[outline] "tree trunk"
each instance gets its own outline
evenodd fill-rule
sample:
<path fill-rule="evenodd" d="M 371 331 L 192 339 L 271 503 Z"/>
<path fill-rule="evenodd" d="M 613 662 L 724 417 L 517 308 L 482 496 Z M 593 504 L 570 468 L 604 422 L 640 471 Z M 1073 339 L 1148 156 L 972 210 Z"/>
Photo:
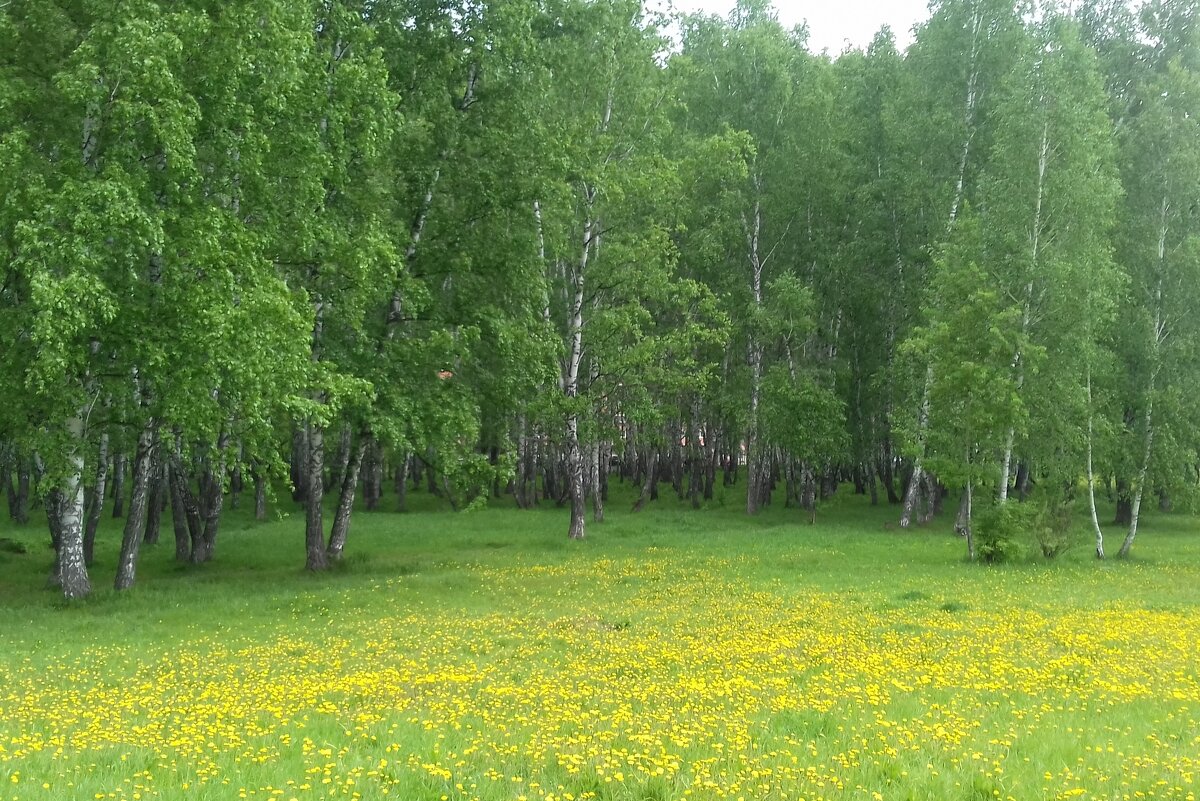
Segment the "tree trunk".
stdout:
<path fill-rule="evenodd" d="M 201 476 L 200 495 L 199 499 L 203 525 L 198 538 L 193 538 L 192 563 L 205 563 L 211 561 L 215 554 L 215 544 L 218 534 L 221 514 L 223 509 L 223 479 L 226 471 L 225 456 L 228 440 L 227 435 L 222 434 L 217 444 L 218 462 L 215 467 L 209 458 L 205 460 L 205 469 Z"/>
<path fill-rule="evenodd" d="M 266 482 L 261 469 L 256 467 L 252 473 L 255 495 L 255 520 L 261 522 L 265 521 L 267 516 L 266 507 Z"/>
<path fill-rule="evenodd" d="M 586 214 L 582 231 L 581 252 L 572 279 L 568 327 L 568 347 L 561 373 L 561 391 L 571 404 L 578 395 L 581 363 L 583 356 L 583 312 L 585 301 L 585 280 L 592 250 L 595 245 L 595 222 L 592 218 L 591 211 L 596 191 L 588 186 L 585 190 Z M 584 467 L 578 429 L 579 424 L 578 413 L 572 408 L 566 419 L 566 467 L 571 507 L 571 518 L 568 535 L 570 539 L 582 539 L 585 535 Z"/>
<path fill-rule="evenodd" d="M 901 503 L 901 499 L 895 490 L 894 473 L 894 462 L 889 449 L 880 460 L 877 469 L 878 475 L 880 480 L 884 486 L 888 500 L 889 505 L 897 505 Z"/>
<path fill-rule="evenodd" d="M 585 523 L 586 503 L 584 487 L 584 472 L 582 451 L 578 437 L 578 417 L 574 414 L 570 414 L 567 421 L 567 477 L 571 507 L 571 517 L 568 535 L 570 539 L 583 539 L 585 535 Z"/>
<path fill-rule="evenodd" d="M 1160 269 L 1155 298 L 1154 324 L 1151 343 L 1151 369 L 1146 391 L 1146 400 L 1143 420 L 1144 432 L 1144 447 L 1138 475 L 1133 487 L 1133 497 L 1130 509 L 1129 529 L 1118 555 L 1122 558 L 1128 557 L 1137 533 L 1141 505 L 1149 473 L 1154 435 L 1153 413 L 1161 347 L 1166 335 L 1166 324 L 1163 311 L 1163 288 L 1162 265 L 1165 260 L 1166 248 L 1168 203 L 1164 197 L 1162 205 L 1162 220 L 1158 245 L 1158 257 Z"/>
<path fill-rule="evenodd" d="M 235 466 L 229 476 L 229 509 L 238 509 L 240 505 L 240 500 L 241 494 L 244 488 L 244 479 L 240 464 Z"/>
<path fill-rule="evenodd" d="M 337 449 L 332 468 L 324 479 L 323 484 L 324 493 L 329 493 L 333 488 L 341 486 L 352 455 L 352 432 L 350 426 L 343 425 L 340 432 Z"/>
<path fill-rule="evenodd" d="M 408 482 L 411 457 L 407 452 L 401 454 L 396 471 L 395 489 L 396 501 L 396 511 L 401 512 L 407 511 L 407 500 Z"/>
<path fill-rule="evenodd" d="M 62 520 L 63 495 L 60 489 L 56 488 L 48 492 L 44 499 L 44 505 L 49 534 L 54 557 L 47 583 L 49 587 L 61 587 L 60 557 L 62 540 L 61 526 Z"/>
<path fill-rule="evenodd" d="M 598 440 L 592 443 L 590 447 L 590 466 L 592 490 L 593 514 L 593 520 L 597 523 L 604 523 L 604 504 L 602 474 L 607 470 L 607 466 L 601 464 L 602 447 Z"/>
<path fill-rule="evenodd" d="M 367 442 L 362 464 L 359 471 L 363 478 L 363 485 L 365 508 L 367 512 L 374 512 L 379 510 L 382 495 L 383 473 L 383 456 L 381 446 L 374 438 L 370 438 Z"/>
<path fill-rule="evenodd" d="M 330 562 L 336 562 L 341 560 L 349 531 L 356 489 L 359 475 L 365 454 L 371 447 L 372 436 L 364 434 L 350 454 L 344 473 L 337 506 L 327 549 L 327 557 Z"/>
<path fill-rule="evenodd" d="M 324 451 L 323 432 L 319 425 L 314 422 L 307 425 L 307 439 L 308 449 L 305 474 L 307 490 L 306 507 L 306 569 L 315 572 L 324 570 L 328 567 L 323 522 L 323 466 Z"/>
<path fill-rule="evenodd" d="M 694 404 L 692 412 L 692 420 L 688 462 L 689 471 L 688 486 L 688 495 L 693 509 L 699 509 L 701 505 L 701 498 L 703 491 L 705 460 L 703 450 L 703 436 L 698 417 L 698 413 Z"/>
<path fill-rule="evenodd" d="M 761 399 L 761 386 L 763 371 L 763 347 L 754 333 L 750 335 L 749 352 L 750 376 L 751 381 L 746 442 L 747 464 L 747 515 L 756 515 L 760 509 L 761 485 L 764 479 L 761 473 L 763 462 L 759 453 L 758 428 L 758 416 Z M 747 224 L 743 218 L 747 241 L 748 255 L 751 272 L 751 288 L 755 310 L 761 310 L 763 305 L 762 264 L 759 252 L 759 239 L 761 231 L 761 203 L 756 199 L 754 206 L 752 223 Z"/>
<path fill-rule="evenodd" d="M 112 518 L 117 519 L 123 517 L 124 511 L 125 477 L 128 459 L 124 452 L 115 455 L 113 463 L 113 474 L 112 491 L 113 503 Z"/>
<path fill-rule="evenodd" d="M 1021 343 L 1027 338 L 1032 318 L 1035 282 L 1039 263 L 1043 205 L 1045 190 L 1045 179 L 1050 152 L 1049 123 L 1043 125 L 1039 155 L 1034 214 L 1031 232 L 1031 275 L 1025 286 L 1021 328 Z M 1008 501 L 1010 473 L 1016 429 L 1011 423 L 1007 431 L 999 484 L 999 503 L 1003 504 Z M 1024 357 L 1020 343 L 1013 357 L 1012 367 L 1016 374 L 1016 396 L 1020 396 L 1026 377 Z"/>
<path fill-rule="evenodd" d="M 1018 495 L 1018 500 L 1023 502 L 1028 499 L 1033 484 L 1032 477 L 1032 472 L 1028 461 L 1023 459 L 1017 466 L 1015 481 L 1015 485 Z"/>
<path fill-rule="evenodd" d="M 965 515 L 965 523 L 963 532 L 967 542 L 968 552 L 968 559 L 973 562 L 976 558 L 976 550 L 974 538 L 972 521 L 973 491 L 972 483 L 969 479 L 965 489 L 965 500 L 966 504 Z"/>
<path fill-rule="evenodd" d="M 307 494 L 308 481 L 307 462 L 309 450 L 307 439 L 307 426 L 297 426 L 293 431 L 290 467 L 290 475 L 293 489 L 292 494 L 293 500 L 301 503 L 305 501 Z"/>
<path fill-rule="evenodd" d="M 178 450 L 171 458 L 170 478 L 176 543 L 176 560 L 184 562 L 194 561 L 193 556 L 197 551 L 202 534 L 200 511 L 196 498 L 191 489 L 190 479 Z"/>
<path fill-rule="evenodd" d="M 1132 497 L 1130 493 L 1130 486 L 1128 481 L 1123 478 L 1117 478 L 1115 483 L 1116 487 L 1115 492 L 1116 496 L 1115 507 L 1114 525 L 1121 525 L 1128 526 L 1131 521 Z"/>
<path fill-rule="evenodd" d="M 169 460 L 167 471 L 168 475 L 168 486 L 175 544 L 175 559 L 179 562 L 187 562 L 190 552 L 189 527 L 183 500 L 183 495 L 180 485 L 183 478 L 177 474 L 173 458 Z"/>
<path fill-rule="evenodd" d="M 442 496 L 442 490 L 437 484 L 437 476 L 433 461 L 434 449 L 430 446 L 426 451 L 426 456 L 422 461 L 425 472 L 427 486 L 427 490 L 431 495 L 438 496 Z"/>
<path fill-rule="evenodd" d="M 1103 531 L 1099 523 L 1095 495 L 1095 480 L 1093 466 L 1093 427 L 1091 368 L 1089 363 L 1087 367 L 1086 386 L 1087 414 L 1087 432 L 1086 475 L 1090 515 L 1095 538 L 1095 551 L 1097 558 L 1103 560 L 1105 556 Z"/>
<path fill-rule="evenodd" d="M 165 464 L 162 454 L 162 446 L 156 433 L 152 444 L 148 478 L 148 495 L 143 544 L 157 544 L 159 540 L 162 513 L 164 508 L 167 481 L 165 471 Z"/>
<path fill-rule="evenodd" d="M 6 454 L 4 448 L 0 445 L 0 485 L 4 489 L 7 499 L 10 517 L 14 517 L 13 510 L 15 503 L 16 490 L 12 478 L 12 457 Z"/>
<path fill-rule="evenodd" d="M 85 465 L 84 452 L 84 417 L 82 411 L 68 421 L 67 430 L 73 445 L 68 460 L 69 468 L 62 485 L 61 503 L 59 507 L 59 525 L 58 574 L 64 598 L 75 599 L 86 597 L 91 590 L 84 551 L 84 485 L 83 478 Z"/>
<path fill-rule="evenodd" d="M 26 525 L 29 521 L 29 512 L 31 477 L 31 470 L 28 460 L 22 459 L 16 463 L 17 481 L 15 491 L 9 486 L 9 513 L 12 520 L 19 525 Z"/>
<path fill-rule="evenodd" d="M 85 489 L 86 507 L 86 518 L 83 544 L 85 564 L 90 568 L 94 561 L 94 547 L 107 490 L 108 458 L 109 437 L 107 433 L 102 433 L 99 441 L 94 482 L 90 490 Z"/>
<path fill-rule="evenodd" d="M 114 587 L 119 591 L 131 588 L 135 582 L 136 566 L 139 546 L 145 537 L 148 506 L 153 502 L 149 487 L 155 464 L 154 454 L 156 435 L 152 422 L 140 433 L 133 463 L 132 488 L 129 511 L 125 524 Z"/>
<path fill-rule="evenodd" d="M 925 473 L 922 463 L 927 436 L 934 371 L 931 363 L 927 370 L 921 408 L 918 420 L 918 445 L 912 471 L 904 498 L 900 524 L 901 528 L 908 528 L 914 518 L 925 481 Z"/>
<path fill-rule="evenodd" d="M 640 512 L 644 507 L 646 502 L 650 499 L 653 494 L 653 489 L 657 481 L 658 463 L 658 453 L 657 449 L 647 448 L 647 465 L 645 473 L 645 479 L 638 498 L 633 508 L 633 512 Z"/>

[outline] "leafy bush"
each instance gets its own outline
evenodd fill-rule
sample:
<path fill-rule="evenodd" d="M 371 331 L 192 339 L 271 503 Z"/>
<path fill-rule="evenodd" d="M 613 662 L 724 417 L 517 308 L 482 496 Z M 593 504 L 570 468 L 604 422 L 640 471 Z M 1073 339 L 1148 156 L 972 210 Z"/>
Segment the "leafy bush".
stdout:
<path fill-rule="evenodd" d="M 1004 504 L 992 505 L 976 516 L 974 530 L 977 552 L 980 559 L 988 563 L 998 563 L 1011 561 L 1020 555 L 1022 535 L 1034 527 L 1039 512 L 1033 504 L 1009 502 Z"/>
<path fill-rule="evenodd" d="M 1030 536 L 1038 552 L 1047 559 L 1058 557 L 1075 543 L 1072 535 L 1073 503 L 1063 496 L 1047 494 L 1033 497 L 1023 502 L 1012 501 L 989 507 L 976 517 L 974 531 L 978 555 L 982 561 L 990 563 L 1008 562 L 1020 557 Z"/>
<path fill-rule="evenodd" d="M 1052 495 L 1048 494 L 1038 499 L 1038 516 L 1033 530 L 1035 542 L 1044 558 L 1051 559 L 1059 556 L 1075 544 L 1075 539 L 1072 535 L 1072 528 L 1074 508 L 1073 499 L 1059 493 Z"/>

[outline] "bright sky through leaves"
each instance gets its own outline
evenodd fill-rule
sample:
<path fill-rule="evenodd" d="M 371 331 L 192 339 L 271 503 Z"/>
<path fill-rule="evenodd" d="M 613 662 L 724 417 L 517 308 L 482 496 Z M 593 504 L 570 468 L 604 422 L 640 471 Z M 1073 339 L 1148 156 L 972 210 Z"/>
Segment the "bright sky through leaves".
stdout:
<path fill-rule="evenodd" d="M 774 3 L 781 23 L 788 27 L 807 21 L 810 33 L 810 48 L 817 53 L 826 48 L 833 56 L 849 46 L 865 48 L 882 25 L 891 25 L 899 47 L 904 48 L 911 42 L 911 27 L 928 17 L 927 0 L 783 0 Z M 676 0 L 676 9 L 687 12 L 697 11 L 726 16 L 736 0 Z"/>

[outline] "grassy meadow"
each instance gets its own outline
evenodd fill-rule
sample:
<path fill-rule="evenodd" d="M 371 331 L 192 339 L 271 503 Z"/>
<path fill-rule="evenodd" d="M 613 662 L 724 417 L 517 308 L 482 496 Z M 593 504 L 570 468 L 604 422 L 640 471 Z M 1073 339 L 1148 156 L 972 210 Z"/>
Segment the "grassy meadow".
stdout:
<path fill-rule="evenodd" d="M 65 606 L 43 584 L 50 556 L 42 523 L 0 533 L 27 546 L 27 554 L 0 552 L 0 801 L 80 799 L 348 799 L 582 801 L 589 799 L 1194 799 L 1200 788 L 1200 539 L 1196 519 L 1150 515 L 1131 561 L 1096 564 L 1085 541 L 1055 562 L 1031 561 L 995 568 L 967 564 L 948 519 L 911 534 L 884 529 L 894 512 L 844 492 L 823 507 L 815 526 L 800 512 L 779 508 L 746 520 L 733 497 L 697 512 L 667 499 L 636 515 L 620 492 L 584 543 L 567 542 L 565 510 L 525 512 L 504 508 L 453 516 L 415 492 L 409 514 L 357 514 L 344 566 L 327 576 L 304 575 L 302 513 L 256 525 L 242 510 L 228 514 L 212 565 L 175 566 L 168 522 L 162 544 L 144 551 L 137 589 L 119 596 L 110 589 L 119 529 L 107 520 L 92 578 L 99 591 L 84 605 Z"/>

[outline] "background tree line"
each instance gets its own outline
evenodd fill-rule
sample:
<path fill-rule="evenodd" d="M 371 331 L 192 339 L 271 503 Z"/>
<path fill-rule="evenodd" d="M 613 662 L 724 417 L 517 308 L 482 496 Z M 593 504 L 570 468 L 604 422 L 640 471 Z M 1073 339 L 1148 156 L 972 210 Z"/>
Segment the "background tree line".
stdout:
<path fill-rule="evenodd" d="M 498 499 L 570 507 L 569 536 L 583 538 L 588 514 L 601 521 L 611 477 L 639 485 L 638 508 L 667 491 L 700 506 L 719 482 L 744 486 L 748 514 L 775 500 L 809 510 L 843 483 L 898 508 L 901 527 L 930 519 L 953 491 L 973 558 L 973 509 L 1000 528 L 1037 486 L 1043 523 L 1075 495 L 1089 503 L 1098 556 L 1105 555 L 1095 485 L 1113 497 L 1129 553 L 1146 500 L 1164 507 L 1189 499 L 1200 480 L 1195 396 L 1200 380 L 1200 3 L 1190 0 L 1051 2 L 937 0 L 905 53 L 885 28 L 864 52 L 812 54 L 803 28 L 784 30 L 764 0 L 742 0 L 730 17 L 656 18 L 632 0 L 181 0 L 11 0 L 0 8 L 0 476 L 16 522 L 43 504 L 57 558 L 50 577 L 69 598 L 87 595 L 94 537 L 106 512 L 125 521 L 116 587 L 133 586 L 139 546 L 170 527 L 180 561 L 212 560 L 224 507 L 251 495 L 259 518 L 284 476 L 305 510 L 306 567 L 321 571 L 343 554 L 356 497 L 402 509 L 410 486 L 442 494 L 456 510 Z"/>

